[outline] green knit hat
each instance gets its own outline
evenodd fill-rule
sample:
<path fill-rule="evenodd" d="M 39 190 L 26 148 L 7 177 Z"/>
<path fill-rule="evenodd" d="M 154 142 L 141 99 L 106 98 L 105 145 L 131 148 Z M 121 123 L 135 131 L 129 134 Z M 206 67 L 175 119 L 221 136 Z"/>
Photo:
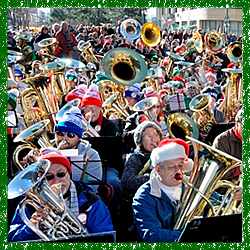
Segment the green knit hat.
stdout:
<path fill-rule="evenodd" d="M 17 103 L 17 97 L 13 92 L 9 92 L 8 95 L 8 103 L 13 107 L 11 108 L 16 109 Z"/>

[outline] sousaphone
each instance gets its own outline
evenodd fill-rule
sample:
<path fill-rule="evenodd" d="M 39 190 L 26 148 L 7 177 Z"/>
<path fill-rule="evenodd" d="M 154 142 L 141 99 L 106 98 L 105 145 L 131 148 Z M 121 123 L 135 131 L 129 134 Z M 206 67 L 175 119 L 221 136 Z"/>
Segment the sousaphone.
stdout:
<path fill-rule="evenodd" d="M 205 45 L 207 48 L 208 49 L 214 53 L 218 53 L 219 52 L 225 47 L 224 40 L 222 36 L 218 31 L 214 30 L 212 30 L 205 34 Z"/>
<path fill-rule="evenodd" d="M 102 66 L 104 70 L 106 76 L 114 82 L 123 85 L 127 86 L 131 86 L 138 81 L 139 83 L 144 80 L 147 74 L 147 66 L 145 61 L 142 56 L 138 53 L 131 49 L 125 48 L 115 48 L 106 53 L 102 61 Z"/>
<path fill-rule="evenodd" d="M 145 44 L 150 47 L 154 47 L 155 46 L 159 43 L 161 39 L 160 28 L 153 22 L 147 22 L 142 26 L 141 33 L 141 38 L 144 44 Z"/>

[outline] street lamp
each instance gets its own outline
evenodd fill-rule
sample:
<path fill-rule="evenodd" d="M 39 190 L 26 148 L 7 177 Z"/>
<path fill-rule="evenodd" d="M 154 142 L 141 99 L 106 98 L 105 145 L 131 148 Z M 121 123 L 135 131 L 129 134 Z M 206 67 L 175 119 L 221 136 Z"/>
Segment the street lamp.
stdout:
<path fill-rule="evenodd" d="M 230 22 L 228 12 L 228 8 L 226 8 L 226 13 L 224 21 L 224 30 L 225 34 L 228 34 L 229 28 L 230 26 Z"/>

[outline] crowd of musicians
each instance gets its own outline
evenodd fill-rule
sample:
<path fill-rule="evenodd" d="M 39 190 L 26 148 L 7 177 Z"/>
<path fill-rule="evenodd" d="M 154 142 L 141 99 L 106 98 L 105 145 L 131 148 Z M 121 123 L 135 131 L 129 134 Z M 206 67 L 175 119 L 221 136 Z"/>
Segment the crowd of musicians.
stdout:
<path fill-rule="evenodd" d="M 233 35 L 227 35 L 214 30 L 206 32 L 200 29 L 173 31 L 167 28 L 161 31 L 152 21 L 141 26 L 135 19 L 125 19 L 115 26 L 107 25 L 97 26 L 90 24 L 73 27 L 65 21 L 48 26 L 43 25 L 39 32 L 8 30 L 8 129 L 8 241 L 27 241 L 40 239 L 48 241 L 75 236 L 84 236 L 96 233 L 116 232 L 116 241 L 135 242 L 177 242 L 186 224 L 196 216 L 205 217 L 241 213 L 242 199 L 242 93 L 242 39 Z M 198 190 L 208 197 L 206 201 L 200 196 L 199 202 L 189 217 L 185 213 L 192 196 L 197 196 Z M 195 190 L 188 185 L 189 181 L 195 184 L 209 179 L 210 183 L 199 183 Z M 227 182 L 214 189 L 215 184 L 222 180 Z M 101 144 L 101 137 L 106 138 L 105 145 Z M 114 139 L 121 143 L 113 145 Z"/>

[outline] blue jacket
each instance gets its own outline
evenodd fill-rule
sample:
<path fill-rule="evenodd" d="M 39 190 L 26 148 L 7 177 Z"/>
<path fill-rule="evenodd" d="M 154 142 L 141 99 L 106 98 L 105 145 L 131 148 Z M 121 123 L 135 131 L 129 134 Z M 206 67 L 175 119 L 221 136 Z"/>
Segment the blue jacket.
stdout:
<path fill-rule="evenodd" d="M 93 190 L 82 181 L 73 181 L 76 187 L 78 198 L 79 209 L 79 213 L 87 213 L 87 221 L 86 226 L 90 234 L 91 233 L 95 233 L 112 231 L 114 230 L 110 214 L 107 208 L 101 199 L 90 190 Z M 21 204 L 19 204 L 16 210 L 15 214 L 11 223 L 9 232 L 8 233 L 8 241 L 11 242 L 31 240 L 39 239 L 39 236 L 37 235 L 27 226 L 25 224 L 20 217 L 18 210 Z M 30 210 L 26 207 L 27 217 L 30 218 L 31 212 L 27 211 Z"/>
<path fill-rule="evenodd" d="M 158 184 L 154 179 L 150 179 L 150 180 L 142 185 L 138 190 L 134 196 L 132 206 L 135 224 L 139 237 L 138 241 L 149 242 L 175 242 L 179 237 L 182 231 L 174 231 L 173 228 L 178 217 L 178 213 L 175 208 L 175 206 L 168 196 L 161 190 Z M 184 192 L 184 184 L 182 187 L 182 195 Z"/>

